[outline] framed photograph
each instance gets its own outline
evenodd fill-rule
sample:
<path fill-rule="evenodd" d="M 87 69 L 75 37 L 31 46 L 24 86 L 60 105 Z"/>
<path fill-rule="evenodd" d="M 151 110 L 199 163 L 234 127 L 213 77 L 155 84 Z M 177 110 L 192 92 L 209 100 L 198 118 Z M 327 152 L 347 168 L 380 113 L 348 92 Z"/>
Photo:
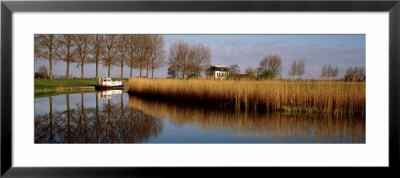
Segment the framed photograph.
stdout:
<path fill-rule="evenodd" d="M 251 167 L 254 174 L 282 167 L 289 169 L 312 167 L 327 168 L 350 167 L 366 173 L 371 170 L 387 171 L 399 167 L 398 142 L 399 79 L 396 72 L 400 70 L 399 50 L 400 10 L 399 1 L 155 1 L 28 1 L 2 1 L 1 9 L 1 176 L 66 176 L 93 177 L 162 176 L 190 171 L 206 173 L 210 170 L 236 172 Z"/>

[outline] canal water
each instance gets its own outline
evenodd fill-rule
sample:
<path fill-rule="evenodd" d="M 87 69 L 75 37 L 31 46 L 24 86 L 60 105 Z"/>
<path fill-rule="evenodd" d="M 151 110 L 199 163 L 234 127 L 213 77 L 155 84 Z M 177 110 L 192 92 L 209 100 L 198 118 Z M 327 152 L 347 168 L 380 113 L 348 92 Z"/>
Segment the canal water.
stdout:
<path fill-rule="evenodd" d="M 130 95 L 120 90 L 98 91 L 89 91 L 66 94 L 56 94 L 34 98 L 34 136 L 35 143 L 365 143 L 365 116 L 361 116 L 302 114 L 270 113 L 264 113 L 256 111 L 241 111 L 198 105 L 173 103 L 173 102 L 152 100 Z"/>

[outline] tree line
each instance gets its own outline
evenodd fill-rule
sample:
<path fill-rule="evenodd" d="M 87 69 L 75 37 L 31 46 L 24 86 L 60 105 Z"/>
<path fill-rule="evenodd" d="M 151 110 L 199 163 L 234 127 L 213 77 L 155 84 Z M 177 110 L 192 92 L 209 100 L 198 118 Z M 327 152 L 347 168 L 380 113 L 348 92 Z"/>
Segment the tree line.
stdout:
<path fill-rule="evenodd" d="M 263 58 L 259 63 L 259 67 L 255 69 L 251 68 L 247 68 L 245 71 L 245 77 L 252 79 L 272 79 L 282 74 L 282 58 L 277 55 L 268 55 Z M 366 77 L 365 68 L 356 66 L 356 67 L 348 67 L 344 76 L 341 80 L 348 81 L 365 81 Z M 291 65 L 290 70 L 289 68 L 288 75 L 293 79 L 297 76 L 299 80 L 303 74 L 304 76 L 305 70 L 305 61 L 302 59 L 298 60 L 294 60 Z M 339 70 L 337 66 L 334 67 L 330 64 L 323 64 L 321 72 L 320 79 L 325 80 L 332 80 L 330 79 L 336 80 Z M 232 74 L 228 75 L 232 77 L 229 78 L 234 78 L 234 74 L 235 75 L 239 73 L 239 65 L 235 64 L 228 67 L 228 71 Z"/>
<path fill-rule="evenodd" d="M 121 80 L 123 77 L 124 67 L 130 68 L 130 78 L 132 78 L 134 69 L 139 70 L 139 77 L 154 78 L 154 71 L 164 65 L 166 57 L 164 48 L 165 42 L 162 35 L 120 34 L 42 34 L 34 36 L 34 41 L 35 59 L 44 59 L 49 61 L 49 78 L 53 80 L 53 63 L 57 61 L 64 61 L 66 65 L 65 79 L 70 79 L 70 65 L 75 64 L 81 68 L 81 79 L 84 79 L 84 70 L 85 64 L 96 63 L 96 78 L 99 78 L 99 65 L 102 65 L 108 69 L 108 77 L 111 77 L 111 68 L 114 66 L 120 67 Z M 210 67 L 211 59 L 210 49 L 202 44 L 190 44 L 181 40 L 174 43 L 170 46 L 167 62 L 168 66 L 168 76 L 171 78 L 181 78 L 200 77 L 202 72 L 206 71 Z M 256 69 L 251 68 L 245 69 L 245 77 L 253 79 L 272 79 L 282 74 L 282 58 L 278 55 L 268 55 L 263 58 Z M 349 81 L 365 81 L 365 69 L 361 67 L 349 67 L 346 72 L 342 80 Z M 296 75 L 299 79 L 305 74 L 305 61 L 302 59 L 293 61 L 289 70 L 288 74 L 293 80 Z M 323 64 L 320 78 L 324 80 L 336 79 L 339 72 L 338 67 L 334 67 L 330 64 Z M 228 67 L 228 78 L 234 78 L 240 72 L 238 64 L 234 64 Z M 46 69 L 40 66 L 38 73 L 46 74 Z"/>
<path fill-rule="evenodd" d="M 162 35 L 137 35 L 123 34 L 119 35 L 113 34 L 41 34 L 34 36 L 34 48 L 35 59 L 44 59 L 49 61 L 49 78 L 53 80 L 53 63 L 57 61 L 62 61 L 66 62 L 66 79 L 69 79 L 70 64 L 75 64 L 81 68 L 81 79 L 84 79 L 84 68 L 85 64 L 94 63 L 96 64 L 96 78 L 99 78 L 99 65 L 102 65 L 108 68 L 108 77 L 111 77 L 111 66 L 119 66 L 121 70 L 121 80 L 123 77 L 123 70 L 126 65 L 130 68 L 130 77 L 132 78 L 133 69 L 139 69 L 139 77 L 144 77 L 149 78 L 150 76 L 149 72 L 151 71 L 151 78 L 154 78 L 154 71 L 162 66 L 165 62 L 164 39 Z"/>
<path fill-rule="evenodd" d="M 263 58 L 259 63 L 259 67 L 255 68 L 257 69 L 251 68 L 247 68 L 245 71 L 245 75 L 247 78 L 254 79 L 272 79 L 276 77 L 277 76 L 281 75 L 282 71 L 282 58 L 278 55 L 268 55 Z M 295 60 L 292 64 L 290 70 L 288 71 L 288 75 L 292 77 L 294 80 L 294 76 L 298 76 L 300 78 L 305 72 L 305 61 L 301 59 L 299 61 Z M 239 73 L 238 68 L 239 70 L 239 65 L 235 64 L 228 67 L 230 72 L 235 74 Z M 234 71 L 232 67 L 236 68 Z"/>
<path fill-rule="evenodd" d="M 211 60 L 211 56 L 209 48 L 201 44 L 197 44 L 191 45 L 183 41 L 177 41 L 171 45 L 169 52 L 168 61 L 169 66 L 168 69 L 168 74 L 170 78 L 183 78 L 196 77 L 200 77 L 201 73 L 210 67 Z"/>

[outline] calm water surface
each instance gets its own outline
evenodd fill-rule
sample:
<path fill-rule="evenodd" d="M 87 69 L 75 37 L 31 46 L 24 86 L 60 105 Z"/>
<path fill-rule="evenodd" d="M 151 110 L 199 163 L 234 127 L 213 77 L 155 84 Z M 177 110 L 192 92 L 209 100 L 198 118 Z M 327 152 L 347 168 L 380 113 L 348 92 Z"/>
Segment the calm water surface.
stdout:
<path fill-rule="evenodd" d="M 293 115 L 278 113 L 268 113 L 248 112 L 194 105 L 185 105 L 162 101 L 151 100 L 129 95 L 121 91 L 107 91 L 99 92 L 94 91 L 72 94 L 59 94 L 35 98 L 34 109 L 35 143 L 365 143 L 365 116 L 303 115 Z"/>

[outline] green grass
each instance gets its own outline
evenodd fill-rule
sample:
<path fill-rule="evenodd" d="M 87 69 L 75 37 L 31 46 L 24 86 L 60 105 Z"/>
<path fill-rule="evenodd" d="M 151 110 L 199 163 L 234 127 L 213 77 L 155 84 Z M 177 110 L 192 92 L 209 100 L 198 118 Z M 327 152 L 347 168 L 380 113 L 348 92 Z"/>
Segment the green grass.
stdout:
<path fill-rule="evenodd" d="M 72 79 L 68 80 L 62 79 L 35 79 L 34 81 L 35 89 L 34 87 L 35 90 L 54 89 L 61 87 L 83 87 L 92 86 L 97 84 L 97 80 L 95 79 L 82 79 L 84 80 L 76 79 Z"/>

